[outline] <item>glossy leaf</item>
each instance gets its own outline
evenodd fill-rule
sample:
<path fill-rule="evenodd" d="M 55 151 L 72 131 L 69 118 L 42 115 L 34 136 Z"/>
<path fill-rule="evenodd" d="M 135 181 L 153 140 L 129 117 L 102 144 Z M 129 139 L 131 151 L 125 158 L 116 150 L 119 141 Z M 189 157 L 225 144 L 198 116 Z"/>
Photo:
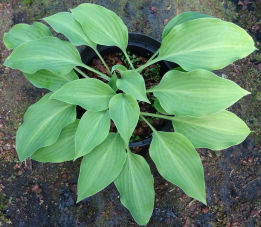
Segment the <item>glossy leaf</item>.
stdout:
<path fill-rule="evenodd" d="M 109 86 L 115 91 L 119 90 L 118 89 L 117 84 L 116 86 L 117 79 L 118 79 L 116 74 L 114 73 L 113 73 L 111 78 L 109 82 L 108 83 Z"/>
<path fill-rule="evenodd" d="M 40 162 L 47 162 L 58 163 L 72 160 L 74 159 L 75 151 L 75 135 L 78 125 L 79 121 L 77 118 L 74 122 L 64 127 L 61 132 L 56 142 L 53 144 L 49 146 L 45 147 L 43 147 L 37 150 L 32 154 L 31 159 L 33 159 Z"/>
<path fill-rule="evenodd" d="M 98 146 L 92 151 L 86 155 L 84 157 L 81 163 L 79 176 L 78 181 L 78 195 L 77 202 L 78 202 L 87 197 L 91 196 L 95 194 L 103 189 L 116 179 L 120 172 L 126 160 L 125 143 L 119 135 L 120 134 L 110 133 L 106 139 Z"/>
<path fill-rule="evenodd" d="M 142 101 L 149 103 L 151 103 L 150 102 L 147 97 L 146 94 L 145 82 L 142 76 L 138 73 L 133 70 L 128 70 L 126 71 L 122 71 L 121 74 L 121 78 L 117 80 L 116 84 L 119 89 L 130 95 L 136 99 Z"/>
<path fill-rule="evenodd" d="M 187 195 L 196 199 L 206 204 L 205 188 L 204 175 L 203 167 L 199 156 L 195 149 L 191 143 L 186 137 L 179 133 L 173 132 L 155 132 L 152 134 L 153 138 L 149 151 L 150 155 L 156 166 L 159 172 L 165 179 L 181 188 Z"/>
<path fill-rule="evenodd" d="M 39 148 L 48 146 L 52 144 L 57 140 L 60 133 L 62 129 L 67 125 L 75 121 L 76 117 L 76 106 L 55 100 L 51 100 L 49 99 L 52 93 L 49 93 L 37 102 L 28 108 L 24 116 L 24 122 L 19 128 L 16 135 L 16 148 L 20 161 L 24 161 L 25 159 L 29 157 Z"/>
<path fill-rule="evenodd" d="M 73 81 L 66 84 L 52 95 L 50 98 L 55 99 L 72 104 L 79 105 L 85 109 L 96 112 L 104 110 L 108 108 L 110 99 L 115 95 L 115 91 L 108 85 L 97 79 L 88 78 L 86 79 L 82 79 Z"/>
<path fill-rule="evenodd" d="M 154 180 L 151 174 L 149 166 L 143 157 L 132 153 L 129 150 L 127 153 L 127 159 L 120 174 L 114 182 L 117 188 L 120 193 L 120 198 L 121 202 L 131 213 L 136 222 L 140 225 L 146 225 L 148 222 L 152 214 L 154 205 L 154 198 L 155 194 L 154 191 Z"/>
<path fill-rule="evenodd" d="M 198 69 L 190 72 L 170 71 L 164 75 L 160 83 L 156 86 L 148 90 L 150 92 L 154 92 L 154 95 L 158 98 L 161 105 L 166 112 L 174 115 L 181 116 L 204 117 L 221 111 L 228 107 L 244 96 L 250 93 L 249 92 L 241 88 L 235 83 L 229 80 L 221 78 L 208 71 Z"/>
<path fill-rule="evenodd" d="M 94 49 L 96 48 L 96 44 L 90 40 L 84 32 L 80 24 L 76 21 L 71 13 L 67 12 L 61 12 L 48 17 L 42 19 L 52 26 L 55 31 L 63 34 L 69 39 L 72 44 L 76 46 L 85 45 L 92 47 Z"/>
<path fill-rule="evenodd" d="M 163 40 L 159 52 L 159 56 L 156 60 L 167 60 L 178 64 L 187 71 L 191 71 L 197 69 L 213 70 L 220 69 L 224 67 L 238 59 L 240 59 L 248 55 L 255 50 L 253 39 L 243 29 L 232 23 L 213 18 L 202 18 L 185 22 L 173 28 L 167 36 Z"/>
<path fill-rule="evenodd" d="M 210 18 L 214 18 L 213 16 L 205 14 L 201 14 L 196 12 L 188 11 L 189 12 L 184 12 L 178 15 L 168 22 L 168 23 L 165 27 L 162 34 L 162 40 L 169 34 L 172 29 L 178 25 L 183 23 L 187 21 L 193 20 L 201 18 L 209 17 Z"/>
<path fill-rule="evenodd" d="M 115 95 L 110 101 L 109 106 L 110 117 L 114 122 L 120 134 L 126 143 L 127 145 L 128 143 L 130 138 L 138 122 L 139 116 L 140 110 L 139 112 L 139 107 L 136 100 L 131 96 L 127 94 L 121 94 L 123 93 Z"/>
<path fill-rule="evenodd" d="M 101 6 L 93 4 L 88 3 L 84 3 L 73 9 L 71 11 L 74 17 L 81 25 L 84 31 L 90 39 L 94 42 L 98 44 L 109 46 L 118 46 L 121 50 L 125 50 L 127 46 L 128 42 L 128 31 L 126 26 L 123 22 L 120 17 L 119 17 L 113 12 Z"/>
<path fill-rule="evenodd" d="M 67 74 L 63 75 L 59 74 L 56 74 L 48 70 L 43 69 L 38 71 L 33 74 L 23 73 L 26 78 L 35 86 L 39 88 L 46 88 L 52 91 L 55 91 L 62 87 L 65 84 L 71 81 L 79 79 L 76 73 L 72 70 Z"/>
<path fill-rule="evenodd" d="M 14 49 L 20 45 L 28 41 L 35 40 L 39 39 L 46 36 L 52 36 L 51 32 L 47 26 L 43 24 L 38 22 L 34 22 L 32 25 L 24 24 L 23 23 L 17 24 L 12 27 L 9 32 L 4 34 L 3 40 L 5 45 L 9 50 Z"/>
<path fill-rule="evenodd" d="M 180 133 L 186 136 L 196 148 L 208 148 L 214 150 L 221 150 L 240 143 L 247 137 L 250 131 L 246 124 L 239 118 L 234 114 L 230 112 L 224 110 L 216 114 L 208 116 L 203 118 L 183 117 L 173 117 L 173 124 L 175 131 Z"/>
<path fill-rule="evenodd" d="M 109 133 L 110 125 L 110 118 L 108 110 L 106 111 L 96 112 L 88 111 L 83 115 L 81 119 L 75 136 L 76 150 L 75 155 L 75 159 L 77 158 L 85 155 L 92 151 L 94 147 L 95 147 L 101 143 L 105 140 Z"/>
<path fill-rule="evenodd" d="M 82 66 L 81 58 L 79 53 L 77 49 L 70 43 L 59 39 L 55 37 L 44 37 L 39 39 L 26 42 L 16 48 L 9 57 L 5 61 L 4 65 L 14 69 L 18 69 L 25 73 L 32 74 L 41 69 L 46 69 L 54 73 L 63 75 L 67 74 L 76 66 Z"/>

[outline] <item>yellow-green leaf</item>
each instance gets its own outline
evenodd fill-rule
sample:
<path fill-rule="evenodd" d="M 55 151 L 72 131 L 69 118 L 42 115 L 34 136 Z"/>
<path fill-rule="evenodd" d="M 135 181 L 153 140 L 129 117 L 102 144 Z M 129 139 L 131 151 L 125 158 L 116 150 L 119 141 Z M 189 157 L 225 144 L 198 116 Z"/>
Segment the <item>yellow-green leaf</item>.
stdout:
<path fill-rule="evenodd" d="M 184 117 L 173 117 L 173 124 L 175 131 L 180 133 L 186 136 L 192 143 L 196 148 L 208 148 L 214 150 L 221 150 L 240 143 L 247 137 L 250 131 L 246 124 L 239 118 L 234 114 L 225 110 L 216 114 L 208 116 L 202 118 Z"/>
<path fill-rule="evenodd" d="M 250 93 L 249 92 L 241 88 L 234 82 L 217 76 L 211 72 L 199 69 L 189 72 L 182 72 L 174 70 L 170 71 L 164 75 L 160 83 L 156 86 L 148 90 L 148 92 L 153 92 L 156 97 L 158 98 L 161 105 L 166 112 L 174 115 L 181 116 L 204 117 L 221 111 L 228 107 L 244 96 Z"/>
<path fill-rule="evenodd" d="M 204 173 L 202 164 L 199 156 L 197 152 L 191 143 L 186 137 L 179 133 L 173 132 L 161 132 L 160 131 L 152 133 L 153 139 L 149 151 L 150 155 L 156 166 L 159 172 L 165 179 L 181 188 L 187 195 L 196 199 L 206 204 L 205 186 L 204 177 Z"/>

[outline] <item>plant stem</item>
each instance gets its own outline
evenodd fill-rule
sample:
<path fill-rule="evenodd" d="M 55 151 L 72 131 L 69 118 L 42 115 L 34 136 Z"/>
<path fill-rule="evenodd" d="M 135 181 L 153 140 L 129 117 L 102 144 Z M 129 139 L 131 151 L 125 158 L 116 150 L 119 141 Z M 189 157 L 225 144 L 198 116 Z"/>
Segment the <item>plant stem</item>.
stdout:
<path fill-rule="evenodd" d="M 159 48 L 151 57 L 147 62 L 148 62 L 154 59 L 159 52 Z"/>
<path fill-rule="evenodd" d="M 84 64 L 81 65 L 81 66 L 97 74 L 102 78 L 109 81 L 110 79 L 111 78 L 105 75 L 106 74 L 101 73 L 98 71 Z"/>
<path fill-rule="evenodd" d="M 110 70 L 108 66 L 100 54 L 97 50 L 98 49 L 94 49 L 95 52 L 102 62 L 103 64 L 106 68 L 110 76 L 111 76 L 111 74 Z"/>
<path fill-rule="evenodd" d="M 152 60 L 147 62 L 147 63 L 141 66 L 137 69 L 135 70 L 140 73 L 142 70 L 150 65 L 151 65 L 161 60 L 162 59 L 156 58 Z"/>
<path fill-rule="evenodd" d="M 141 115 L 140 114 L 140 118 L 147 123 L 150 128 L 151 128 L 153 132 L 157 133 L 157 131 L 145 118 Z"/>
<path fill-rule="evenodd" d="M 86 78 L 90 78 L 88 76 L 79 69 L 76 67 L 74 67 L 74 70 L 78 72 L 80 74 Z"/>
<path fill-rule="evenodd" d="M 164 119 L 171 120 L 172 122 L 173 118 L 173 117 L 166 116 L 157 114 L 150 113 L 144 112 L 140 112 L 140 115 L 144 116 L 143 115 L 147 116 L 156 117 Z"/>
<path fill-rule="evenodd" d="M 135 69 L 131 61 L 130 60 L 128 55 L 125 50 L 123 52 L 130 65 L 133 71 L 134 69 L 135 71 Z"/>

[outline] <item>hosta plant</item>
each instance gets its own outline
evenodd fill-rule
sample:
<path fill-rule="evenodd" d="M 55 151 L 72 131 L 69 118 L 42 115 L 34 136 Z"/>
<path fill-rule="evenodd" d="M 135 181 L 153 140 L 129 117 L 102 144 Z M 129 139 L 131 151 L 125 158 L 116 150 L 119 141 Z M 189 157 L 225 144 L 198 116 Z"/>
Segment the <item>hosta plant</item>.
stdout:
<path fill-rule="evenodd" d="M 115 13 L 101 6 L 85 3 L 68 12 L 57 13 L 42 20 L 47 23 L 57 32 L 63 34 L 69 41 L 64 41 L 52 35 L 45 23 L 35 22 L 31 25 L 17 23 L 4 37 L 4 42 L 7 48 L 13 51 L 3 64 L 8 67 L 21 70 L 26 78 L 37 87 L 49 89 L 51 91 L 30 107 L 25 114 L 23 123 L 17 131 L 16 142 L 17 153 L 21 162 L 28 158 L 43 162 L 64 162 L 82 157 L 78 182 L 78 202 L 100 191 L 113 182 L 119 191 L 122 204 L 128 208 L 136 222 L 141 225 L 145 225 L 151 217 L 154 204 L 154 182 L 149 166 L 143 157 L 130 151 L 128 144 L 138 121 L 145 121 L 153 131 L 149 154 L 156 165 L 158 172 L 168 181 L 178 186 L 188 195 L 206 204 L 206 198 L 203 168 L 196 148 L 208 148 L 214 150 L 220 150 L 242 142 L 250 132 L 245 123 L 234 114 L 225 109 L 249 93 L 230 80 L 224 79 L 210 72 L 224 67 L 236 60 L 246 56 L 255 50 L 253 39 L 243 29 L 232 23 L 223 21 L 212 16 L 191 12 L 182 13 L 171 20 L 164 29 L 161 39 L 161 45 L 157 52 L 143 65 L 137 68 L 133 66 L 126 51 L 128 43 L 128 30 L 124 23 Z M 166 73 L 158 85 L 146 90 L 144 79 L 141 74 L 142 70 L 151 65 L 162 60 L 173 62 L 181 66 Z M 130 69 L 118 64 L 109 69 L 96 49 L 97 45 L 118 46 L 129 62 Z M 81 45 L 90 46 L 97 54 L 109 72 L 105 74 L 84 64 L 76 47 Z M 147 120 L 147 116 L 172 120 L 174 132 L 157 131 Z M 140 101 L 150 103 L 147 93 L 152 93 L 156 102 L 152 103 L 156 108 L 159 114 L 141 112 L 138 105 Z M 91 78 L 79 69 L 85 69 L 95 72 L 102 80 Z M 76 105 L 87 110 L 80 119 L 76 119 Z M 110 132 L 111 120 L 117 125 L 117 133 Z M 76 72 L 85 78 L 80 80 Z"/>

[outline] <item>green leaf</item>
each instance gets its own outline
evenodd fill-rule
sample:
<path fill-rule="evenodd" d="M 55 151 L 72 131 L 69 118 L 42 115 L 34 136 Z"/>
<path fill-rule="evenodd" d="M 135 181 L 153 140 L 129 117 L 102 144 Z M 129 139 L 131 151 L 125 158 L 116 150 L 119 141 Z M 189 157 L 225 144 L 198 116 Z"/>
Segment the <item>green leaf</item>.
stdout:
<path fill-rule="evenodd" d="M 76 117 L 76 106 L 70 105 L 66 103 L 55 100 L 51 100 L 49 99 L 52 94 L 53 93 L 49 93 L 37 102 L 28 108 L 24 116 L 24 122 L 19 128 L 16 135 L 16 148 L 20 161 L 23 161 L 34 153 L 39 148 L 48 146 L 54 143 L 57 139 L 62 129 L 67 125 L 75 121 Z"/>
<path fill-rule="evenodd" d="M 126 26 L 123 22 L 120 17 L 119 17 L 113 12 L 101 6 L 93 4 L 88 3 L 84 3 L 73 9 L 71 11 L 74 17 L 81 25 L 84 31 L 90 39 L 94 42 L 98 44 L 109 46 L 118 46 L 121 50 L 125 50 L 127 46 L 128 42 L 128 31 Z"/>
<path fill-rule="evenodd" d="M 158 61 L 163 60 L 171 61 L 178 64 L 187 71 L 191 71 L 195 69 L 205 69 L 210 71 L 223 68 L 229 64 L 248 55 L 255 50 L 253 39 L 248 35 L 246 31 L 234 24 L 213 18 L 200 18 L 202 19 L 193 20 L 185 22 L 173 28 L 167 36 L 163 40 L 159 52 Z"/>
<path fill-rule="evenodd" d="M 155 109 L 159 112 L 165 115 L 171 115 L 165 111 L 160 104 L 159 100 L 156 98 L 155 97 L 154 105 Z"/>
<path fill-rule="evenodd" d="M 97 112 L 104 110 L 108 108 L 110 99 L 116 94 L 110 86 L 106 84 L 99 80 L 90 78 L 85 78 L 87 79 L 82 79 L 73 81 L 66 84 L 52 95 L 51 99 L 55 99 L 72 104 L 79 105 L 85 109 L 92 111 Z"/>
<path fill-rule="evenodd" d="M 191 143 L 186 137 L 181 134 L 174 132 L 155 132 L 151 135 L 153 136 L 152 142 L 150 146 L 149 152 L 152 159 L 156 165 L 159 172 L 165 179 L 181 188 L 187 195 L 196 199 L 206 204 L 205 188 L 204 175 L 203 167 L 199 156 L 195 149 Z"/>
<path fill-rule="evenodd" d="M 80 24 L 76 21 L 71 13 L 67 12 L 61 12 L 48 17 L 42 19 L 52 26 L 55 31 L 63 34 L 69 39 L 72 44 L 76 46 L 85 45 L 92 47 L 94 49 L 96 48 L 96 44 L 90 40 L 84 32 Z"/>
<path fill-rule="evenodd" d="M 111 72 L 114 72 L 116 70 L 120 72 L 120 73 L 124 73 L 123 72 L 128 70 L 125 66 L 118 64 L 116 65 L 114 65 L 111 70 Z"/>
<path fill-rule="evenodd" d="M 81 119 L 75 136 L 76 150 L 75 155 L 75 159 L 77 158 L 85 155 L 92 151 L 94 147 L 95 147 L 101 143 L 105 140 L 109 133 L 110 125 L 110 118 L 108 110 L 107 111 L 97 112 L 88 111 L 83 115 Z"/>
<path fill-rule="evenodd" d="M 176 67 L 171 70 L 175 70 L 183 72 L 188 72 L 181 67 Z"/>
<path fill-rule="evenodd" d="M 116 84 L 118 78 L 117 77 L 116 73 L 113 73 L 111 78 L 109 82 L 108 83 L 109 86 L 115 91 L 119 90 L 118 89 L 117 85 Z"/>
<path fill-rule="evenodd" d="M 72 160 L 74 159 L 75 151 L 75 135 L 78 125 L 79 121 L 77 118 L 74 122 L 64 127 L 61 132 L 56 142 L 53 144 L 49 146 L 45 147 L 43 147 L 37 150 L 32 154 L 31 159 L 33 159 L 40 162 L 49 162 L 58 163 Z"/>
<path fill-rule="evenodd" d="M 67 74 L 63 75 L 59 74 L 56 74 L 48 70 L 43 69 L 38 71 L 33 74 L 23 73 L 26 78 L 35 86 L 39 88 L 46 88 L 52 91 L 55 91 L 62 87 L 65 84 L 71 81 L 79 79 L 76 73 L 72 70 Z"/>
<path fill-rule="evenodd" d="M 16 48 L 9 57 L 5 61 L 4 65 L 14 69 L 18 69 L 25 73 L 32 74 L 41 69 L 46 69 L 54 73 L 63 75 L 67 74 L 76 66 L 85 66 L 81 61 L 80 55 L 77 49 L 69 42 L 63 41 L 55 37 L 44 37 L 39 39 L 26 42 Z"/>
<path fill-rule="evenodd" d="M 117 87 L 126 93 L 132 96 L 138 100 L 148 102 L 146 103 L 150 103 L 150 102 L 147 97 L 146 94 L 145 82 L 142 76 L 138 73 L 133 70 L 128 70 L 126 71 L 122 71 L 121 74 L 121 78 L 117 80 L 116 85 L 117 83 Z"/>
<path fill-rule="evenodd" d="M 195 12 L 185 12 L 178 15 L 168 22 L 168 23 L 165 27 L 162 34 L 162 40 L 169 34 L 172 29 L 178 25 L 183 23 L 187 21 L 193 20 L 201 18 L 209 17 L 210 18 L 216 18 L 214 17 L 206 14 L 202 14 Z"/>
<path fill-rule="evenodd" d="M 85 155 L 81 163 L 79 176 L 78 181 L 78 195 L 77 202 L 78 202 L 85 198 L 93 195 L 103 189 L 116 179 L 117 176 L 119 175 L 126 160 L 125 143 L 119 135 L 120 134 L 110 133 L 106 139 L 98 146 L 92 151 L 89 154 Z"/>
<path fill-rule="evenodd" d="M 160 83 L 156 86 L 148 90 L 148 92 L 154 92 L 154 95 L 158 98 L 161 105 L 166 112 L 174 115 L 181 116 L 204 117 L 221 111 L 228 107 L 245 95 L 249 94 L 249 92 L 241 88 L 235 83 L 229 80 L 221 78 L 212 73 L 211 72 L 199 69 L 190 72 L 170 71 L 164 75 Z"/>
<path fill-rule="evenodd" d="M 154 205 L 154 195 L 155 197 L 154 188 L 154 180 L 151 174 L 149 166 L 143 157 L 132 153 L 129 150 L 127 153 L 127 159 L 120 174 L 114 182 L 121 196 L 120 198 L 121 202 L 131 213 L 136 222 L 140 225 L 146 225 L 148 222 L 152 214 Z"/>
<path fill-rule="evenodd" d="M 131 96 L 127 94 L 121 94 L 123 93 L 119 94 L 118 94 L 111 98 L 109 105 L 109 110 L 111 119 L 113 120 L 120 134 L 126 143 L 127 145 L 129 141 L 129 140 L 138 122 L 139 116 L 140 110 L 139 112 L 139 107 L 136 100 Z"/>
<path fill-rule="evenodd" d="M 14 25 L 10 30 L 9 32 L 4 34 L 3 40 L 5 45 L 8 49 L 9 50 L 14 49 L 20 45 L 28 41 L 35 40 L 39 39 L 46 36 L 52 36 L 51 32 L 47 26 L 43 24 L 38 22 L 34 22 L 32 25 L 24 24 L 23 23 Z"/>
<path fill-rule="evenodd" d="M 175 131 L 180 133 L 184 135 L 191 141 L 195 148 L 208 148 L 214 150 L 221 150 L 240 143 L 246 138 L 250 131 L 246 124 L 239 118 L 234 114 L 230 112 L 224 110 L 216 114 L 208 116 L 203 118 L 183 117 L 173 117 L 173 124 Z"/>

